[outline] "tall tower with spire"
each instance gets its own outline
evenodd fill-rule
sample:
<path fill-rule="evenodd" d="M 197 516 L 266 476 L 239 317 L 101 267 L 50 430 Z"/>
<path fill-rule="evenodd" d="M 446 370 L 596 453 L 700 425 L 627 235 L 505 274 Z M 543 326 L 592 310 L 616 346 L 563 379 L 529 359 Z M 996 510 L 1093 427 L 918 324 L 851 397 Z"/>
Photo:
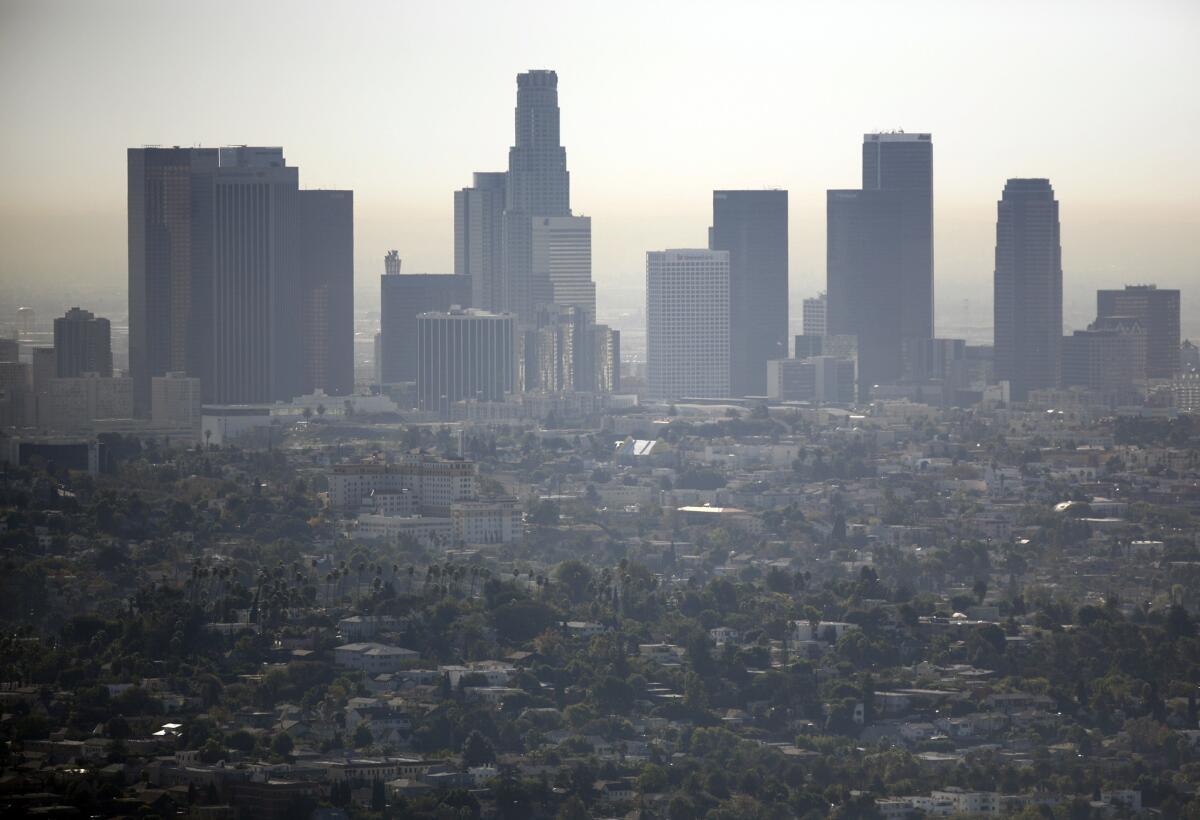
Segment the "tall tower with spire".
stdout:
<path fill-rule="evenodd" d="M 594 321 L 594 290 L 591 286 L 591 218 L 572 216 L 565 148 L 561 144 L 556 72 L 548 70 L 533 70 L 518 75 L 514 146 L 510 147 L 502 230 L 502 272 L 498 298 L 502 309 L 515 315 L 522 326 L 533 326 L 539 306 L 556 304 L 587 310 Z"/>

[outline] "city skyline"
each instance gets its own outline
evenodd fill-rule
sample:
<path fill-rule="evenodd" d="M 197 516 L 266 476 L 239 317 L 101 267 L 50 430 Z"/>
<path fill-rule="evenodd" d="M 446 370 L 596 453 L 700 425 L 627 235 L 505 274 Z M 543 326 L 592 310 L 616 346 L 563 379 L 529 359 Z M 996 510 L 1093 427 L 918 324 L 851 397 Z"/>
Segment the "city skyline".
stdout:
<path fill-rule="evenodd" d="M 178 64 L 153 39 L 172 24 L 207 26 L 182 7 L 120 6 L 97 26 L 118 38 L 117 23 L 142 32 L 128 54 L 81 77 L 51 63 L 55 49 L 32 52 L 22 43 L 48 33 L 56 4 L 10 5 L 3 60 L 22 60 L 22 88 L 7 87 L 14 122 L 54 121 L 73 105 L 95 127 L 59 130 L 48 147 L 30 125 L 5 129 L 5 171 L 12 184 L 0 203 L 0 288 L 16 291 L 34 276 L 46 288 L 119 283 L 124 277 L 121 153 L 126 147 L 151 142 L 285 144 L 310 186 L 356 190 L 356 290 L 369 290 L 382 251 L 397 246 L 409 270 L 453 270 L 452 191 L 461 188 L 474 168 L 503 168 L 506 133 L 511 126 L 511 76 L 532 67 L 554 68 L 570 101 L 562 117 L 562 144 L 571 147 L 574 212 L 596 218 L 592 265 L 602 310 L 608 292 L 637 289 L 646 248 L 703 246 L 710 192 L 725 188 L 789 190 L 790 288 L 793 300 L 816 294 L 824 285 L 824 190 L 852 186 L 859 176 L 852 140 L 881 126 L 933 132 L 939 144 L 935 221 L 937 314 L 944 317 L 965 296 L 989 289 L 994 191 L 1010 176 L 1049 176 L 1062 202 L 1066 301 L 1087 301 L 1092 289 L 1153 280 L 1164 287 L 1185 287 L 1200 262 L 1192 237 L 1200 209 L 1183 141 L 1168 136 L 1200 125 L 1200 105 L 1186 97 L 1165 101 L 1152 83 L 1115 121 L 1103 118 L 1110 89 L 1156 76 L 1195 74 L 1199 59 L 1184 47 L 1197 28 L 1197 13 L 1183 5 L 1161 4 L 1173 14 L 1133 16 L 1114 12 L 1082 21 L 1093 45 L 1050 47 L 1072 17 L 1064 8 L 1045 9 L 1038 32 L 1021 27 L 1022 7 L 968 21 L 961 45 L 895 65 L 899 52 L 872 32 L 863 36 L 878 49 L 858 68 L 817 41 L 800 57 L 734 51 L 730 58 L 741 72 L 785 79 L 815 70 L 842 71 L 841 97 L 816 87 L 802 123 L 791 111 L 763 104 L 775 83 L 757 83 L 704 129 L 688 129 L 678 114 L 705 93 L 719 94 L 732 80 L 715 81 L 702 48 L 720 35 L 721 12 L 700 15 L 692 40 L 656 58 L 650 36 L 670 16 L 661 8 L 647 12 L 647 33 L 614 32 L 613 45 L 638 58 L 597 69 L 593 44 L 569 50 L 549 37 L 516 36 L 512 55 L 481 57 L 451 68 L 440 58 L 421 82 L 394 82 L 415 65 L 413 54 L 351 60 L 305 91 L 300 108 L 350 116 L 366 126 L 338 132 L 285 104 L 232 88 L 222 80 L 239 62 L 205 64 L 182 97 L 194 105 L 190 112 L 172 97 L 150 117 L 138 111 L 115 73 L 136 59 L 159 58 L 166 78 Z M 975 99 L 945 100 L 972 83 L 1003 100 L 1004 38 L 1021 35 L 1019 79 L 1073 65 L 1072 94 L 1025 83 L 1022 117 L 1042 124 L 1033 134 Z M 311 45 L 329 37 L 370 36 L 372 11 L 400 25 L 406 42 L 443 12 L 366 6 L 319 35 L 312 7 L 302 7 L 278 25 Z M 835 28 L 846 21 L 845 12 L 759 6 L 739 20 L 740 28 L 790 20 Z M 92 52 L 89 10 L 81 6 L 77 19 L 53 32 L 75 61 Z M 269 78 L 284 90 L 313 70 L 282 53 Z M 538 24 L 543 36 L 579 19 L 608 31 L 616 24 L 575 9 L 563 21 Z M 362 89 L 337 99 L 337 86 L 357 79 L 378 96 L 387 88 L 392 105 L 371 105 Z M 862 4 L 918 39 L 935 36 L 873 4 Z M 962 56 L 970 41 L 977 56 L 949 78 L 947 61 Z M 59 254 L 41 252 L 59 231 L 73 238 Z M 1119 152 L 1124 161 L 1094 175 L 1093 165 Z M 92 145 L 84 162 L 70 149 L 85 136 Z M 250 11 L 247 29 L 267 24 L 263 10 Z M 481 8 L 473 19 L 510 31 Z M 648 121 L 656 128 L 613 128 L 612 123 Z M 163 80 L 147 77 L 135 87 L 153 92 Z M 472 43 L 483 33 L 469 26 L 460 36 Z M 1184 290 L 1184 326 L 1195 312 Z M 627 195 L 634 176 L 641 180 L 638 197 Z M 754 129 L 731 129 L 740 116 Z M 112 99 L 111 108 L 98 108 L 93 99 Z M 948 6 L 925 4 L 953 17 Z M 54 112 L 39 100 L 55 98 Z M 986 297 L 974 312 L 986 314 Z"/>

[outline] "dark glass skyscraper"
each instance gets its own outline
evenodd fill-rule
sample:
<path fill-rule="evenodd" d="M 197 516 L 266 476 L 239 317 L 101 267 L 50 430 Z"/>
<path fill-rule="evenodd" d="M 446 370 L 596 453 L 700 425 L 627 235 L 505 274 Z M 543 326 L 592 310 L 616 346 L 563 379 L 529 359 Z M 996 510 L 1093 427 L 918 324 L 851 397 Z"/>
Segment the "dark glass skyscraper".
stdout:
<path fill-rule="evenodd" d="M 871 133 L 863 135 L 863 191 L 896 191 L 900 192 L 901 222 L 900 255 L 896 272 L 901 281 L 900 300 L 897 306 L 900 313 L 900 335 L 907 340 L 918 341 L 934 338 L 934 143 L 929 133 Z"/>
<path fill-rule="evenodd" d="M 354 389 L 353 314 L 354 254 L 353 247 L 353 192 L 348 190 L 301 190 L 300 195 L 300 251 L 304 274 L 303 310 L 305 383 L 305 393 L 319 388 L 330 395 L 350 395 Z"/>
<path fill-rule="evenodd" d="M 788 193 L 781 190 L 726 190 L 713 192 L 713 222 L 709 234 L 709 249 L 729 251 L 730 272 L 730 359 L 731 391 L 734 396 L 766 395 L 768 361 L 788 357 Z"/>
<path fill-rule="evenodd" d="M 218 149 L 146 148 L 128 151 L 130 365 L 134 381 L 135 413 L 149 415 L 151 378 L 176 371 L 200 378 L 205 402 L 235 403 L 286 400 L 319 387 L 334 395 L 352 392 L 353 385 L 353 199 L 350 191 L 299 191 L 298 169 L 286 165 L 281 147 L 238 147 Z"/>
<path fill-rule="evenodd" d="M 930 134 L 875 133 L 864 135 L 862 150 L 862 190 L 829 190 L 827 200 L 827 333 L 858 336 L 860 393 L 865 397 L 872 385 L 894 383 L 912 374 L 913 367 L 905 367 L 903 351 L 916 349 L 933 335 L 932 143 Z"/>
<path fill-rule="evenodd" d="M 305 392 L 304 359 L 304 293 L 299 248 L 301 227 L 297 168 L 287 166 L 281 148 L 220 148 L 221 163 L 214 184 L 213 327 L 213 382 L 209 400 L 226 405 L 287 400 Z"/>
<path fill-rule="evenodd" d="M 108 319 L 96 317 L 92 312 L 75 307 L 68 310 L 65 315 L 54 320 L 54 347 L 56 362 L 56 375 L 60 378 L 81 376 L 86 373 L 95 373 L 105 377 L 111 377 L 113 372 L 110 323 Z"/>
<path fill-rule="evenodd" d="M 149 417 L 151 377 L 179 370 L 200 378 L 208 390 L 211 382 L 212 270 L 212 182 L 219 162 L 217 149 L 173 148 L 133 148 L 128 150 L 128 277 L 130 370 L 133 378 L 135 415 Z"/>
<path fill-rule="evenodd" d="M 1010 396 L 1013 401 L 1025 401 L 1032 389 L 1058 387 L 1060 380 L 1062 340 L 1062 278 L 1059 209 L 1052 187 L 1047 179 L 1009 179 L 998 204 L 994 289 L 994 325 L 995 377 L 1010 382 Z"/>
<path fill-rule="evenodd" d="M 827 334 L 857 337 L 860 391 L 865 398 L 872 385 L 896 382 L 901 372 L 903 312 L 898 308 L 903 298 L 903 281 L 897 270 L 904 237 L 904 195 L 897 190 L 874 189 L 870 190 L 829 190 L 827 194 Z"/>
<path fill-rule="evenodd" d="M 883 190 L 899 192 L 901 212 L 901 239 L 894 275 L 901 280 L 900 299 L 894 308 L 899 311 L 900 335 L 905 340 L 923 340 L 933 338 L 934 272 L 933 239 L 933 172 L 931 135 L 926 133 L 874 133 L 864 135 L 862 154 L 862 190 Z"/>

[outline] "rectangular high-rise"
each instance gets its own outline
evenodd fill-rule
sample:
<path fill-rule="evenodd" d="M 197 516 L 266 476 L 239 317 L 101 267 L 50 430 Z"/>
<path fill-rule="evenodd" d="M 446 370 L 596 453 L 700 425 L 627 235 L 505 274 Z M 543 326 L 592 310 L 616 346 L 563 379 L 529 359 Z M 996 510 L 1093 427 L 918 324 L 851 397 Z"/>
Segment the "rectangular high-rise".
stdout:
<path fill-rule="evenodd" d="M 205 402 L 246 403 L 289 399 L 319 387 L 332 394 L 349 393 L 353 387 L 352 319 L 353 204 L 351 191 L 299 191 L 297 168 L 287 166 L 281 148 L 241 146 L 217 149 L 145 148 L 128 151 L 130 371 L 134 381 L 135 412 L 143 417 L 150 415 L 150 382 L 153 377 L 180 372 L 199 379 Z"/>
<path fill-rule="evenodd" d="M 300 260 L 303 270 L 303 319 L 300 328 L 303 337 L 304 393 L 319 389 L 332 396 L 350 395 L 354 390 L 353 313 L 354 259 L 353 192 L 348 190 L 301 190 L 299 194 L 300 216 Z"/>
<path fill-rule="evenodd" d="M 454 274 L 471 276 L 472 287 L 471 306 L 485 310 L 497 310 L 502 301 L 502 249 L 503 217 L 506 199 L 507 176 L 506 172 L 475 172 L 472 187 L 457 190 L 454 195 Z"/>
<path fill-rule="evenodd" d="M 134 385 L 134 410 L 139 417 L 150 416 L 150 378 L 179 370 L 202 379 L 206 389 L 210 388 L 212 304 L 212 180 L 218 165 L 217 149 L 177 148 L 129 148 L 127 155 L 129 349 L 130 369 Z"/>
<path fill-rule="evenodd" d="M 713 192 L 713 221 L 709 233 L 709 249 L 728 252 L 730 275 L 730 357 L 731 391 L 734 396 L 766 395 L 767 361 L 786 358 L 788 345 L 788 196 L 785 190 L 719 190 Z"/>
<path fill-rule="evenodd" d="M 449 274 L 401 274 L 397 272 L 381 276 L 381 292 L 380 369 L 383 383 L 416 382 L 418 370 L 417 345 L 417 317 L 422 313 L 448 311 L 454 306 L 464 307 L 471 298 L 472 277 Z"/>
<path fill-rule="evenodd" d="M 652 398 L 661 399 L 726 397 L 730 395 L 730 271 L 729 252 L 722 250 L 667 250 L 647 253 L 647 290 L 646 295 L 648 391 Z M 765 382 L 766 362 L 762 369 Z"/>
<path fill-rule="evenodd" d="M 920 340 L 934 338 L 933 170 L 933 147 L 930 133 L 865 133 L 862 148 L 862 190 L 898 191 L 901 211 L 900 245 L 894 275 L 901 280 L 900 299 L 893 308 L 899 312 L 901 337 L 905 339 Z"/>
<path fill-rule="evenodd" d="M 82 376 L 86 373 L 95 373 L 103 377 L 112 377 L 113 371 L 110 323 L 108 319 L 96 317 L 92 312 L 73 307 L 65 315 L 54 320 L 54 347 L 56 359 L 56 376 L 61 378 Z"/>
<path fill-rule="evenodd" d="M 827 334 L 857 336 L 859 390 L 865 395 L 873 385 L 897 382 L 901 374 L 902 314 L 897 308 L 902 299 L 903 281 L 898 271 L 904 232 L 903 194 L 894 190 L 829 190 L 827 194 Z"/>
<path fill-rule="evenodd" d="M 515 329 L 512 315 L 458 308 L 449 311 L 423 313 L 417 317 L 417 386 L 418 404 L 421 409 L 448 415 L 453 404 L 462 400 L 502 401 L 515 390 Z"/>
<path fill-rule="evenodd" d="M 1123 290 L 1098 290 L 1097 295 L 1097 318 L 1127 318 L 1137 319 L 1146 332 L 1146 377 L 1154 379 L 1172 378 L 1179 372 L 1181 339 L 1180 324 L 1180 290 L 1160 289 L 1153 285 L 1126 286 Z"/>
<path fill-rule="evenodd" d="M 559 307 L 573 307 L 583 311 L 594 321 L 596 314 L 596 289 L 591 277 L 591 218 L 582 216 L 560 216 L 556 217 L 539 217 L 532 220 L 532 262 L 535 278 L 548 281 L 550 289 L 550 302 Z"/>
<path fill-rule="evenodd" d="M 287 166 L 281 148 L 237 147 L 220 149 L 220 166 L 213 182 L 213 358 L 211 400 L 222 405 L 285 401 L 306 392 L 303 354 L 304 280 L 299 253 L 301 225 L 297 168 Z"/>
<path fill-rule="evenodd" d="M 995 377 L 1010 382 L 1010 395 L 1013 401 L 1025 401 L 1031 389 L 1059 387 L 1062 353 L 1062 276 L 1059 207 L 1048 179 L 1009 179 L 998 204 L 994 286 L 994 319 Z"/>

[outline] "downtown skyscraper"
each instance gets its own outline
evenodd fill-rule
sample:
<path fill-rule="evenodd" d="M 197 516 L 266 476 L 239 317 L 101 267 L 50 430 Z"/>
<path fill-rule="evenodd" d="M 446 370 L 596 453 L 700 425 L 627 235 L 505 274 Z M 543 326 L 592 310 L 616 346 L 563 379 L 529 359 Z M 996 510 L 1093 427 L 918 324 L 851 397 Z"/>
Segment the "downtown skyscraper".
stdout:
<path fill-rule="evenodd" d="M 827 333 L 858 336 L 859 378 L 864 394 L 873 384 L 894 383 L 906 376 L 905 349 L 916 349 L 933 335 L 932 139 L 928 133 L 878 133 L 864 135 L 862 154 L 862 189 L 831 190 L 827 194 Z"/>
<path fill-rule="evenodd" d="M 136 414 L 145 417 L 150 413 L 150 382 L 155 377 L 178 371 L 200 379 L 205 402 L 247 403 L 286 400 L 320 388 L 333 395 L 352 392 L 353 199 L 350 191 L 300 191 L 298 169 L 287 165 L 280 147 L 240 147 L 218 149 L 145 148 L 128 151 L 130 356 Z"/>
<path fill-rule="evenodd" d="M 499 310 L 503 302 L 503 220 L 506 202 L 507 172 L 475 172 L 472 187 L 457 190 L 454 195 L 454 274 L 471 278 L 471 305 L 484 310 Z"/>
<path fill-rule="evenodd" d="M 713 221 L 709 231 L 709 249 L 729 252 L 730 360 L 731 393 L 735 396 L 767 395 L 767 361 L 788 358 L 788 193 L 782 190 L 719 190 L 713 192 Z"/>
<path fill-rule="evenodd" d="M 730 396 L 730 264 L 728 251 L 679 249 L 649 252 L 647 256 L 646 289 L 648 395 L 653 399 L 718 398 Z"/>
<path fill-rule="evenodd" d="M 472 276 L 472 302 L 477 308 L 512 313 L 524 327 L 536 326 L 538 307 L 551 304 L 579 307 L 595 319 L 595 292 L 591 277 L 591 223 L 588 217 L 573 216 L 570 207 L 570 184 L 565 149 L 561 144 L 556 72 L 548 70 L 533 70 L 518 75 L 514 143 L 510 148 L 507 172 L 476 172 L 473 186 L 455 192 L 455 274 Z"/>
<path fill-rule="evenodd" d="M 873 133 L 864 135 L 862 150 L 862 190 L 896 191 L 899 199 L 901 232 L 896 274 L 901 281 L 901 300 L 896 307 L 900 313 L 900 331 L 903 339 L 916 341 L 934 338 L 933 187 L 932 141 L 930 133 Z"/>
<path fill-rule="evenodd" d="M 142 418 L 151 415 L 151 377 L 182 371 L 200 378 L 206 387 L 211 387 L 212 277 L 212 203 L 213 181 L 219 162 L 216 148 L 129 148 L 128 153 L 128 256 L 129 358 L 134 387 L 134 413 Z"/>
<path fill-rule="evenodd" d="M 1061 379 L 1063 294 L 1059 210 L 1053 189 L 1047 179 L 1009 179 L 998 204 L 994 286 L 994 318 L 995 376 L 1001 380 L 1009 380 L 1011 401 L 1026 401 L 1030 390 L 1058 387 Z"/>

